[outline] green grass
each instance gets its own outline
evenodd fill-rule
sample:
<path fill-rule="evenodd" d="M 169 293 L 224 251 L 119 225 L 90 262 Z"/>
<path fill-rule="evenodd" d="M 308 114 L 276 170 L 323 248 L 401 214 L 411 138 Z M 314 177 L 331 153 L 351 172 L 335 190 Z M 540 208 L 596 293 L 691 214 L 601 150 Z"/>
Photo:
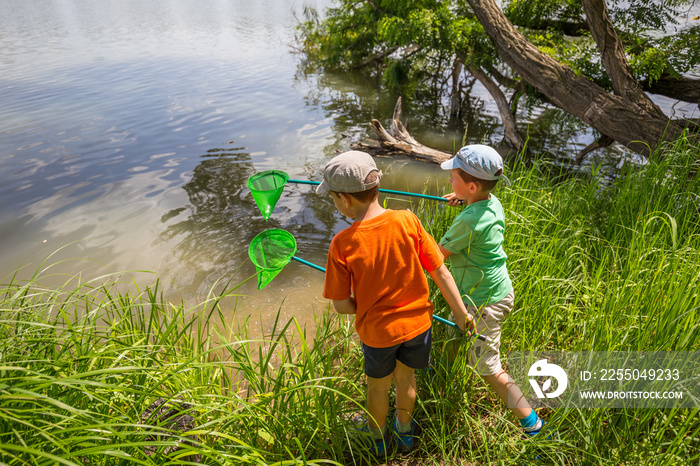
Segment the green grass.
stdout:
<path fill-rule="evenodd" d="M 221 301 L 235 296 L 229 288 L 192 310 L 166 303 L 159 294 L 159 284 L 133 293 L 119 293 L 120 277 L 102 277 L 95 286 L 72 279 L 58 289 L 42 289 L 40 273 L 27 283 L 11 282 L 0 289 L 0 463 L 5 464 L 98 464 L 178 464 L 197 454 L 205 464 L 336 464 L 344 459 L 350 439 L 346 418 L 362 409 L 355 402 L 363 397 L 358 383 L 343 376 L 340 364 L 347 360 L 359 362 L 359 355 L 352 349 L 351 328 L 322 316 L 314 345 L 307 341 L 304 330 L 293 320 L 282 325 L 277 321 L 271 335 L 251 340 L 244 329 L 230 329 L 221 313 Z M 154 436 L 156 421 L 141 418 L 149 405 L 158 398 L 188 403 L 196 425 L 189 432 L 162 430 L 161 436 Z M 163 452 L 181 443 L 181 450 L 168 456 Z M 148 446 L 156 450 L 147 456 Z"/>
<path fill-rule="evenodd" d="M 203 464 L 222 465 L 363 464 L 367 455 L 353 435 L 352 416 L 362 413 L 364 394 L 361 355 L 350 324 L 327 309 L 318 316 L 313 340 L 297 321 L 277 322 L 270 334 L 252 339 L 243 326 L 234 328 L 222 313 L 237 303 L 235 285 L 219 284 L 224 289 L 192 309 L 166 301 L 160 283 L 145 288 L 120 276 L 107 276 L 87 282 L 69 276 L 63 286 L 47 288 L 40 284 L 51 274 L 48 267 L 26 282 L 13 277 L 0 287 L 0 465 L 69 465 L 186 464 L 199 454 Z M 505 322 L 502 346 L 504 356 L 510 351 L 699 351 L 700 342 L 700 252 L 700 180 L 696 174 L 699 150 L 680 140 L 645 167 L 627 167 L 614 182 L 555 173 L 546 163 L 516 164 L 509 174 L 514 185 L 496 191 L 507 213 L 506 250 L 517 297 L 514 310 Z M 418 373 L 419 401 L 416 414 L 422 430 L 417 450 L 406 457 L 394 456 L 391 464 L 530 464 L 536 456 L 542 464 L 668 464 L 697 464 L 700 460 L 700 416 L 697 409 L 673 410 L 621 409 L 543 411 L 556 436 L 523 441 L 517 421 L 466 363 L 464 346 L 450 364 L 445 356 L 450 337 L 444 326 L 435 326 L 433 368 Z M 187 432 L 157 428 L 141 414 L 158 398 L 187 403 L 196 427 Z M 416 209 L 431 233 L 439 240 L 458 210 L 424 201 Z M 446 305 L 433 289 L 438 312 L 447 315 Z M 180 451 L 165 453 L 178 444 Z"/>
<path fill-rule="evenodd" d="M 604 183 L 595 177 L 587 179 L 562 175 L 552 177 L 551 168 L 542 164 L 518 165 L 512 174 L 511 188 L 499 188 L 496 193 L 506 210 L 506 251 L 516 296 L 515 308 L 504 324 L 502 354 L 514 351 L 696 351 L 700 348 L 700 179 L 697 174 L 700 151 L 682 140 L 662 152 L 647 167 L 626 167 L 616 181 Z M 443 431 L 441 449 L 458 442 L 478 459 L 474 463 L 502 464 L 527 463 L 534 450 L 544 463 L 563 464 L 697 464 L 700 459 L 700 417 L 697 410 L 613 409 L 543 412 L 558 435 L 558 441 L 520 442 L 515 420 L 465 365 L 458 371 L 469 376 L 457 378 L 458 386 L 449 386 L 450 376 L 443 384 L 422 383 L 424 400 L 445 399 L 453 389 L 464 393 L 463 407 Z M 433 236 L 440 238 L 455 214 L 426 206 Z M 456 449 L 446 462 L 457 463 L 464 455 Z M 458 395 L 452 392 L 450 404 L 458 403 Z M 434 389 L 441 386 L 450 387 L 445 394 Z M 446 306 L 438 297 L 439 308 Z"/>

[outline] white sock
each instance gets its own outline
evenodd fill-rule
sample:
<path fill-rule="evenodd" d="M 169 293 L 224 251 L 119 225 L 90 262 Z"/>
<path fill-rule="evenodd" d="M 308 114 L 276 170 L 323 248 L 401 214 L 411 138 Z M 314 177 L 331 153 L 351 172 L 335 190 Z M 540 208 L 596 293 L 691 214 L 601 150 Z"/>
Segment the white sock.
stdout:
<path fill-rule="evenodd" d="M 380 428 L 375 428 L 371 426 L 368 426 L 371 434 L 374 439 L 382 439 L 386 430 L 386 424 L 384 427 Z"/>
<path fill-rule="evenodd" d="M 543 426 L 543 420 L 538 416 L 536 423 L 532 426 L 522 428 L 527 432 L 536 432 L 540 430 Z"/>
<path fill-rule="evenodd" d="M 412 421 L 410 420 L 406 423 L 402 423 L 397 416 L 396 421 L 396 428 L 399 433 L 406 433 L 410 431 L 411 429 Z"/>

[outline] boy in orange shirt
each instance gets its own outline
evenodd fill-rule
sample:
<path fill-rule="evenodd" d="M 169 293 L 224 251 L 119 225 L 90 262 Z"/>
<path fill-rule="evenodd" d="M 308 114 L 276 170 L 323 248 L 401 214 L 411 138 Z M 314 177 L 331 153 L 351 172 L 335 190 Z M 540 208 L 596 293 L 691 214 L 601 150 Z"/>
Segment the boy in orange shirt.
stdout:
<path fill-rule="evenodd" d="M 395 211 L 382 208 L 377 200 L 380 174 L 370 154 L 358 151 L 349 151 L 335 157 L 325 166 L 322 183 L 315 189 L 318 194 L 330 193 L 337 209 L 344 215 L 355 220 L 352 225 L 334 236 L 329 249 L 323 296 L 333 301 L 334 309 L 340 314 L 356 314 L 355 326 L 361 340 L 365 360 L 364 369 L 367 379 L 367 397 L 368 425 L 361 429 L 370 433 L 374 441 L 371 446 L 374 454 L 384 454 L 386 442 L 386 418 L 389 408 L 388 395 L 393 381 L 396 386 L 396 416 L 394 427 L 400 452 L 412 450 L 416 423 L 412 418 L 416 397 L 415 369 L 427 368 L 429 364 L 433 305 L 429 300 L 428 282 L 422 270 L 427 271 L 438 286 L 453 312 L 458 327 L 464 332 L 466 326 L 473 330 L 472 319 L 466 309 L 452 275 L 443 263 L 443 257 L 434 239 L 425 231 L 417 217 L 409 211 Z"/>

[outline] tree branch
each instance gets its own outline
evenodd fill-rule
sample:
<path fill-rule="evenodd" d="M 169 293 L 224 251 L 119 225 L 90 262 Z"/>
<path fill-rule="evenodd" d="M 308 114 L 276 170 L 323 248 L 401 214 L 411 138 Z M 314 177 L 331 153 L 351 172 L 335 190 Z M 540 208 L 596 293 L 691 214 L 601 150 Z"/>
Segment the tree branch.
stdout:
<path fill-rule="evenodd" d="M 510 78 L 504 75 L 494 67 L 489 64 L 487 66 L 486 64 L 481 67 L 487 72 L 502 86 L 510 88 L 514 88 L 520 84 L 520 81 Z"/>
<path fill-rule="evenodd" d="M 355 69 L 360 69 L 374 63 L 379 62 L 400 48 L 397 46 L 388 49 L 366 60 L 362 63 L 351 68 Z"/>
<path fill-rule="evenodd" d="M 542 19 L 536 23 L 524 24 L 517 22 L 513 24 L 531 29 L 544 31 L 555 30 L 569 36 L 574 36 L 576 37 L 583 36 L 585 32 L 590 30 L 588 24 L 585 22 L 571 22 L 558 20 Z"/>
<path fill-rule="evenodd" d="M 545 95 L 553 104 L 585 122 L 603 134 L 607 134 L 628 147 L 642 154 L 649 155 L 650 149 L 657 146 L 660 141 L 672 139 L 681 133 L 681 128 L 669 120 L 666 116 L 639 106 L 635 102 L 621 96 L 611 94 L 585 77 L 576 75 L 570 68 L 561 64 L 535 47 L 505 16 L 494 0 L 467 0 L 473 11 L 501 57 L 515 72 Z"/>
<path fill-rule="evenodd" d="M 495 81 L 484 71 L 480 68 L 475 66 L 467 65 L 469 72 L 484 86 L 495 101 L 505 129 L 505 139 L 508 144 L 517 149 L 521 149 L 524 146 L 525 142 L 517 127 L 516 121 L 509 104 L 504 94 Z"/>
<path fill-rule="evenodd" d="M 601 53 L 601 60 L 612 82 L 614 93 L 627 99 L 639 106 L 650 114 L 655 114 L 659 117 L 664 117 L 663 113 L 657 105 L 643 92 L 640 84 L 634 77 L 628 63 L 623 45 L 614 29 L 609 17 L 608 10 L 604 0 L 583 0 L 584 9 L 591 33 Z"/>
<path fill-rule="evenodd" d="M 367 2 L 372 8 L 381 13 L 384 15 L 389 16 L 389 13 L 376 5 L 373 0 L 367 0 Z"/>
<path fill-rule="evenodd" d="M 580 164 L 583 160 L 587 154 L 597 149 L 607 147 L 611 145 L 615 140 L 605 135 L 601 135 L 601 137 L 590 144 L 585 148 L 578 153 L 575 158 L 575 163 Z"/>
<path fill-rule="evenodd" d="M 650 86 L 648 80 L 641 83 L 644 91 L 688 102 L 697 103 L 700 107 L 700 80 L 686 77 L 682 77 L 676 78 L 669 75 L 662 75 L 660 79 L 656 81 Z"/>

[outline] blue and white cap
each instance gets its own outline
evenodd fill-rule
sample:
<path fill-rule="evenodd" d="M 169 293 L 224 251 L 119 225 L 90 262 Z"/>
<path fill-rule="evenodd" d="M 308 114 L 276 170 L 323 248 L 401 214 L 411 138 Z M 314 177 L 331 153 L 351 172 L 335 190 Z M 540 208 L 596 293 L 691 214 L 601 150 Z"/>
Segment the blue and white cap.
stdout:
<path fill-rule="evenodd" d="M 471 175 L 479 179 L 486 180 L 497 180 L 502 179 L 507 186 L 511 185 L 509 179 L 504 175 L 495 175 L 498 171 L 503 169 L 503 161 L 501 155 L 494 149 L 489 146 L 476 144 L 462 147 L 453 158 L 441 164 L 441 168 L 445 170 L 450 170 L 455 168 L 459 168 Z"/>

